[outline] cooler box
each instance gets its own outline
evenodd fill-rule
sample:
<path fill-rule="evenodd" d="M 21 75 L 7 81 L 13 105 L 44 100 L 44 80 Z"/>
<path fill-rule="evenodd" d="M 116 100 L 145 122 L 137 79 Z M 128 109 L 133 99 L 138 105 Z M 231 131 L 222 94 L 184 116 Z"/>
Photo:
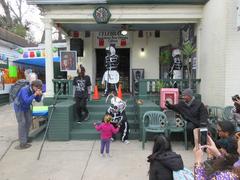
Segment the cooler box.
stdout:
<path fill-rule="evenodd" d="M 160 106 L 162 109 L 166 109 L 167 107 L 165 106 L 165 102 L 168 101 L 172 104 L 177 104 L 179 99 L 179 92 L 178 88 L 162 88 L 160 92 Z"/>

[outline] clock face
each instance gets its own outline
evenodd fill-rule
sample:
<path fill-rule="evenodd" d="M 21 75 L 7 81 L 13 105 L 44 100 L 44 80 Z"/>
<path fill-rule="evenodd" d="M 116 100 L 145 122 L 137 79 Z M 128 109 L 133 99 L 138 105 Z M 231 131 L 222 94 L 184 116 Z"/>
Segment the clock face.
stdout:
<path fill-rule="evenodd" d="M 97 23 L 107 23 L 109 20 L 111 16 L 111 14 L 108 9 L 107 9 L 104 7 L 99 7 L 94 11 L 93 15 Z"/>

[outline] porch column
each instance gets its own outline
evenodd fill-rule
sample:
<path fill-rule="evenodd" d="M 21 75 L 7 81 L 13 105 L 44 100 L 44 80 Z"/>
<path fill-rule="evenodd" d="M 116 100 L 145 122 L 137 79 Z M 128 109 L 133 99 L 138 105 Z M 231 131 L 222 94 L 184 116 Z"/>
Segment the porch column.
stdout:
<path fill-rule="evenodd" d="M 43 21 L 45 25 L 45 48 L 46 56 L 45 68 L 46 86 L 46 97 L 53 97 L 54 95 L 54 88 L 53 83 L 52 81 L 54 77 L 53 65 L 53 61 L 52 44 L 52 29 L 53 23 L 52 19 L 43 19 Z"/>

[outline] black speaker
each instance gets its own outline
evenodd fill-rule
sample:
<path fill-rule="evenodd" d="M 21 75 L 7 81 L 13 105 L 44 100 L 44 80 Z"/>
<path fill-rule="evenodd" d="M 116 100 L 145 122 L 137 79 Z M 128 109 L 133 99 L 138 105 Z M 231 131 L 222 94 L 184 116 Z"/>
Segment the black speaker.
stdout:
<path fill-rule="evenodd" d="M 143 31 L 141 30 L 139 31 L 138 32 L 138 37 L 141 38 L 143 37 Z"/>
<path fill-rule="evenodd" d="M 74 38 L 70 39 L 70 50 L 77 51 L 77 56 L 79 57 L 83 57 L 84 43 L 82 39 L 78 38 Z"/>
<path fill-rule="evenodd" d="M 158 38 L 160 37 L 160 31 L 159 30 L 155 30 L 155 37 Z"/>
<path fill-rule="evenodd" d="M 85 37 L 88 38 L 90 37 L 90 31 L 85 31 Z"/>

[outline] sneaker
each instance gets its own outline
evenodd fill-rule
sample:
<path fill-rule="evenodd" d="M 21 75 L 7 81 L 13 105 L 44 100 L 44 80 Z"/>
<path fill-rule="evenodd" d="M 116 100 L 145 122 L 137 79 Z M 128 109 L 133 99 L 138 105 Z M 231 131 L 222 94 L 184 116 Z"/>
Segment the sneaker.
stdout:
<path fill-rule="evenodd" d="M 82 122 L 81 121 L 77 121 L 78 124 L 82 124 Z"/>
<path fill-rule="evenodd" d="M 105 154 L 101 154 L 101 157 L 105 157 Z"/>
<path fill-rule="evenodd" d="M 127 140 L 124 141 L 125 144 L 129 144 L 130 142 Z"/>
<path fill-rule="evenodd" d="M 15 147 L 15 149 L 20 150 L 26 149 L 31 147 L 31 144 L 25 143 L 27 144 L 21 144 Z"/>
<path fill-rule="evenodd" d="M 113 156 L 111 154 L 107 153 L 107 157 L 111 158 Z"/>
<path fill-rule="evenodd" d="M 87 121 L 89 118 L 89 113 L 87 113 L 84 118 L 83 121 Z"/>

